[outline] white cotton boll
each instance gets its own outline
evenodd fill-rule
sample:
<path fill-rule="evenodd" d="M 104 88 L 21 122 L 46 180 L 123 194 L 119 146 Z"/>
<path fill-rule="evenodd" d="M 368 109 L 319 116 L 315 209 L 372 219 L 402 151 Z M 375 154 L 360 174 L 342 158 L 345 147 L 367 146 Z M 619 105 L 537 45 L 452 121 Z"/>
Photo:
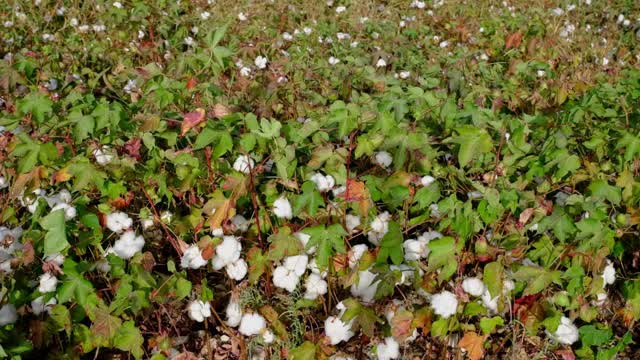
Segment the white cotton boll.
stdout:
<path fill-rule="evenodd" d="M 379 343 L 376 347 L 376 354 L 379 360 L 388 360 L 397 359 L 400 355 L 398 342 L 392 337 L 386 337 L 382 343 Z"/>
<path fill-rule="evenodd" d="M 290 203 L 286 197 L 282 196 L 274 201 L 273 208 L 273 212 L 278 218 L 291 219 L 292 217 L 292 208 Z"/>
<path fill-rule="evenodd" d="M 375 163 L 384 168 L 386 168 L 390 166 L 392 162 L 392 157 L 390 153 L 385 151 L 380 151 L 375 154 Z"/>
<path fill-rule="evenodd" d="M 242 317 L 242 310 L 238 302 L 230 301 L 225 310 L 227 319 L 226 324 L 231 327 L 236 327 L 240 324 Z"/>
<path fill-rule="evenodd" d="M 65 256 L 60 253 L 55 253 L 47 256 L 44 259 L 45 262 L 50 262 L 54 263 L 59 266 L 60 266 L 63 264 Z"/>
<path fill-rule="evenodd" d="M 269 344 L 273 343 L 274 340 L 275 342 L 275 336 L 272 331 L 268 330 L 267 330 L 262 333 L 263 340 L 265 344 Z"/>
<path fill-rule="evenodd" d="M 593 301 L 593 304 L 597 306 L 602 306 L 605 304 L 608 297 L 606 293 L 602 292 L 604 293 L 599 293 L 596 295 L 597 297 L 595 301 Z"/>
<path fill-rule="evenodd" d="M 293 37 L 290 33 L 286 32 L 282 34 L 282 36 L 285 41 L 290 41 L 294 38 Z"/>
<path fill-rule="evenodd" d="M 113 250 L 115 254 L 119 257 L 124 259 L 128 259 L 132 257 L 137 253 L 141 251 L 144 246 L 145 242 L 144 238 L 141 236 L 136 236 L 134 231 L 129 230 L 122 234 L 119 240 L 114 243 Z"/>
<path fill-rule="evenodd" d="M 400 71 L 398 75 L 400 79 L 405 79 L 409 78 L 411 74 L 410 71 Z"/>
<path fill-rule="evenodd" d="M 380 68 L 382 67 L 386 67 L 387 65 L 386 61 L 382 58 L 380 58 L 376 63 L 376 67 Z"/>
<path fill-rule="evenodd" d="M 306 269 L 308 262 L 308 255 L 298 255 L 296 256 L 290 256 L 284 259 L 284 267 L 288 270 L 294 272 L 296 276 L 302 276 Z"/>
<path fill-rule="evenodd" d="M 65 220 L 70 220 L 76 217 L 77 213 L 77 212 L 76 208 L 66 203 L 59 203 L 52 208 L 51 211 L 52 212 L 59 210 L 61 210 L 64 212 Z"/>
<path fill-rule="evenodd" d="M 335 185 L 335 179 L 330 175 L 323 175 L 319 173 L 315 173 L 315 174 L 311 176 L 310 180 L 315 183 L 318 189 L 321 193 L 326 192 L 332 189 Z"/>
<path fill-rule="evenodd" d="M 602 275 L 604 282 L 603 286 L 610 285 L 614 283 L 616 279 L 616 272 L 613 263 L 609 260 L 607 258 L 607 263 L 606 267 L 605 267 Z"/>
<path fill-rule="evenodd" d="M 315 273 L 310 274 L 305 283 L 306 293 L 305 291 L 304 299 L 315 300 L 318 296 L 326 294 L 328 289 L 327 282 L 323 280 L 321 276 Z"/>
<path fill-rule="evenodd" d="M 238 15 L 239 22 L 240 21 L 246 21 L 247 19 L 247 15 L 242 12 L 241 11 Z"/>
<path fill-rule="evenodd" d="M 111 270 L 111 266 L 107 260 L 105 259 L 100 259 L 96 264 L 96 269 L 101 272 L 106 273 L 107 273 Z"/>
<path fill-rule="evenodd" d="M 313 258 L 309 263 L 307 267 L 311 272 L 318 275 L 322 278 L 326 278 L 327 274 L 327 271 L 320 271 L 320 269 L 317 264 L 317 259 L 315 258 Z"/>
<path fill-rule="evenodd" d="M 473 296 L 479 297 L 483 294 L 485 290 L 485 286 L 483 282 L 477 278 L 473 277 L 471 278 L 467 278 L 463 280 L 462 285 L 463 290 L 467 293 Z"/>
<path fill-rule="evenodd" d="M 205 11 L 200 14 L 201 19 L 205 20 L 209 19 L 210 15 L 211 15 L 210 12 L 206 11 Z"/>
<path fill-rule="evenodd" d="M 240 258 L 242 247 L 240 243 L 235 236 L 224 236 L 222 242 L 215 249 L 215 255 L 212 261 L 214 270 L 219 270 L 228 265 L 235 262 Z"/>
<path fill-rule="evenodd" d="M 360 297 L 364 303 L 371 303 L 375 296 L 376 290 L 377 292 L 377 287 L 380 281 L 374 281 L 377 275 L 367 270 L 358 272 L 358 281 L 351 286 L 350 290 L 352 295 L 356 297 Z"/>
<path fill-rule="evenodd" d="M 233 165 L 234 170 L 247 174 L 249 174 L 250 173 L 250 169 L 254 169 L 255 163 L 253 159 L 247 155 L 240 155 L 235 161 Z"/>
<path fill-rule="evenodd" d="M 133 225 L 133 221 L 126 213 L 120 212 L 117 212 L 106 215 L 106 225 L 108 229 L 114 232 L 119 233 L 129 228 Z"/>
<path fill-rule="evenodd" d="M 244 77 L 246 77 L 250 76 L 251 72 L 251 68 L 244 66 L 243 65 L 240 69 L 240 75 Z M 248 173 L 248 169 L 247 172 L 245 173 Z M 240 171 L 239 169 L 238 171 Z M 235 166 L 234 167 L 235 169 Z"/>
<path fill-rule="evenodd" d="M 204 259 L 198 246 L 198 245 L 194 244 L 189 247 L 184 253 L 181 259 L 181 267 L 185 268 L 196 269 L 203 267 L 207 264 L 207 260 Z"/>
<path fill-rule="evenodd" d="M 246 275 L 248 271 L 248 267 L 246 262 L 244 259 L 240 259 L 235 262 L 226 266 L 226 271 L 229 277 L 234 280 L 239 281 L 243 279 Z"/>
<path fill-rule="evenodd" d="M 434 311 L 434 313 L 446 319 L 453 315 L 455 315 L 457 311 L 458 300 L 454 294 L 450 292 L 445 290 L 440 293 L 433 295 L 431 299 L 431 307 Z"/>
<path fill-rule="evenodd" d="M 343 185 L 335 188 L 331 190 L 334 196 L 336 197 L 346 192 L 346 186 Z"/>
<path fill-rule="evenodd" d="M 561 344 L 570 345 L 578 341 L 579 337 L 579 333 L 577 328 L 569 318 L 562 316 L 561 321 L 555 333 L 553 334 L 556 340 Z"/>
<path fill-rule="evenodd" d="M 493 297 L 491 297 L 491 295 L 488 289 L 485 289 L 483 293 L 481 298 L 483 306 L 488 310 L 490 314 L 494 314 L 498 312 L 498 302 L 499 296 Z"/>
<path fill-rule="evenodd" d="M 353 269 L 358 263 L 360 259 L 364 254 L 364 253 L 368 251 L 368 246 L 365 244 L 359 244 L 352 247 L 348 255 L 349 267 Z"/>
<path fill-rule="evenodd" d="M 429 249 L 427 243 L 418 240 L 412 239 L 404 241 L 403 245 L 405 256 L 405 260 L 410 261 L 415 261 L 419 260 L 428 256 Z"/>
<path fill-rule="evenodd" d="M 257 56 L 254 61 L 255 66 L 259 69 L 265 69 L 267 65 L 268 61 L 268 60 L 266 57 L 262 56 Z"/>
<path fill-rule="evenodd" d="M 371 222 L 371 227 L 372 231 L 385 234 L 388 232 L 388 224 L 391 218 L 391 215 L 386 211 L 373 218 L 375 219 Z"/>
<path fill-rule="evenodd" d="M 209 302 L 204 302 L 200 300 L 196 300 L 189 303 L 188 308 L 188 313 L 190 318 L 195 321 L 199 322 L 203 322 L 207 318 L 211 316 L 211 308 Z"/>
<path fill-rule="evenodd" d="M 44 303 L 44 296 L 40 296 L 32 301 L 31 304 L 31 308 L 34 315 L 39 315 L 46 311 L 49 312 L 53 306 L 57 304 L 57 300 L 55 297 L 50 299 L 47 303 Z"/>
<path fill-rule="evenodd" d="M 39 283 L 39 289 L 38 287 L 39 292 L 45 294 L 43 293 L 54 292 L 56 289 L 56 285 L 57 287 L 58 280 L 55 276 L 48 272 L 40 276 Z"/>
<path fill-rule="evenodd" d="M 338 14 L 343 12 L 346 11 L 346 7 L 344 6 L 338 6 L 335 11 L 337 12 L 335 13 L 339 13 Z"/>
<path fill-rule="evenodd" d="M 273 275 L 272 277 L 274 286 L 287 290 L 289 292 L 293 292 L 296 288 L 300 279 L 294 272 L 290 270 L 283 266 L 279 266 L 273 271 Z"/>
<path fill-rule="evenodd" d="M 401 264 L 399 265 L 391 265 L 390 268 L 391 271 L 399 271 L 401 276 L 400 280 L 394 284 L 397 286 L 407 284 L 409 280 L 413 278 L 414 274 L 414 268 L 411 267 L 405 264 Z"/>
<path fill-rule="evenodd" d="M 435 178 L 431 176 L 427 175 L 421 178 L 420 182 L 422 186 L 426 187 L 430 185 L 435 182 Z"/>
<path fill-rule="evenodd" d="M 193 46 L 195 44 L 195 40 L 190 36 L 188 36 L 183 39 L 185 45 L 189 46 Z"/>
<path fill-rule="evenodd" d="M 144 230 L 146 230 L 150 228 L 154 225 L 154 223 L 153 219 L 142 219 L 141 221 L 141 225 Z"/>
<path fill-rule="evenodd" d="M 345 223 L 347 230 L 349 233 L 353 233 L 357 232 L 357 227 L 361 225 L 361 220 L 359 216 L 350 214 L 345 215 Z"/>
<path fill-rule="evenodd" d="M 3 176 L 0 176 L 0 189 L 3 189 L 9 187 L 9 183 L 7 179 Z M 1 134 L 1 130 L 0 132 Z"/>
<path fill-rule="evenodd" d="M 4 304 L 0 309 L 0 326 L 3 326 L 14 323 L 17 321 L 18 317 L 17 311 L 14 305 L 12 304 Z"/>
<path fill-rule="evenodd" d="M 347 341 L 355 335 L 351 328 L 352 326 L 353 320 L 346 323 L 341 320 L 338 316 L 329 316 L 325 321 L 325 334 L 330 340 L 331 345 L 336 345 L 341 342 Z"/>
<path fill-rule="evenodd" d="M 250 224 L 250 222 L 243 216 L 239 214 L 234 216 L 231 220 L 232 224 L 236 227 L 236 229 L 242 233 L 248 231 Z"/>
<path fill-rule="evenodd" d="M 103 146 L 100 148 L 98 148 L 93 151 L 93 154 L 95 158 L 97 163 L 100 165 L 106 165 L 113 161 L 114 157 L 114 156 L 110 154 L 110 150 L 108 146 Z"/>
<path fill-rule="evenodd" d="M 328 63 L 333 66 L 334 65 L 338 64 L 340 61 L 341 60 L 335 57 L 331 56 L 330 58 L 329 56 Z"/>
<path fill-rule="evenodd" d="M 515 289 L 515 283 L 511 280 L 507 279 L 503 281 L 503 291 L 502 289 L 503 294 L 507 295 L 512 291 Z"/>
<path fill-rule="evenodd" d="M 248 336 L 252 336 L 256 335 L 261 334 L 266 327 L 266 322 L 264 318 L 260 315 L 256 313 L 248 313 L 243 315 L 240 323 L 239 332 L 243 335 Z"/>
<path fill-rule="evenodd" d="M 317 247 L 313 246 L 308 249 L 307 248 L 307 244 L 312 236 L 302 232 L 297 232 L 293 234 L 302 243 L 304 249 L 307 254 L 311 255 L 315 253 Z"/>
<path fill-rule="evenodd" d="M 173 213 L 169 211 L 163 211 L 160 215 L 160 219 L 163 223 L 167 224 L 171 222 L 173 218 Z"/>
<path fill-rule="evenodd" d="M 212 236 L 220 238 L 224 236 L 224 233 L 222 228 L 216 228 L 212 230 Z"/>

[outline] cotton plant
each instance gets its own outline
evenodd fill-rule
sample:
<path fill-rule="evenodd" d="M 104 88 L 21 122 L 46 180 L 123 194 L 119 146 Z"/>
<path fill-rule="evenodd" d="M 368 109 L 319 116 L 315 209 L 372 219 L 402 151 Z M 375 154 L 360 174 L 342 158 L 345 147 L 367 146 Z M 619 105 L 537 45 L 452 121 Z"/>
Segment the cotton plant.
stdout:
<path fill-rule="evenodd" d="M 313 255 L 316 251 L 317 247 L 315 246 L 309 247 L 307 250 L 307 245 L 311 237 L 312 236 L 303 232 L 300 231 L 293 234 L 300 242 L 301 243 L 303 248 L 308 255 Z"/>
<path fill-rule="evenodd" d="M 107 215 L 106 218 L 106 227 L 110 230 L 115 233 L 121 233 L 126 230 L 131 228 L 133 224 L 133 220 L 125 213 L 121 212 L 114 212 Z"/>
<path fill-rule="evenodd" d="M 327 283 L 320 274 L 312 273 L 307 277 L 305 284 L 305 290 L 304 298 L 310 300 L 314 300 L 318 298 L 318 297 L 327 293 L 328 287 Z"/>
<path fill-rule="evenodd" d="M 412 260 L 418 260 L 425 259 L 429 256 L 430 250 L 428 245 L 430 241 L 440 238 L 443 236 L 440 232 L 434 231 L 427 231 L 422 234 L 415 239 L 409 239 L 403 242 L 403 247 L 405 255 L 405 260 L 411 261 Z"/>
<path fill-rule="evenodd" d="M 114 160 L 115 156 L 114 156 L 112 151 L 108 146 L 104 145 L 98 148 L 97 148 L 93 151 L 93 155 L 95 159 L 98 164 L 104 166 L 109 164 Z"/>
<path fill-rule="evenodd" d="M 234 328 L 239 326 L 241 322 L 243 316 L 243 312 L 239 302 L 236 300 L 232 299 L 228 304 L 225 310 L 226 318 L 227 318 L 226 323 L 229 326 Z"/>
<path fill-rule="evenodd" d="M 39 280 L 39 284 L 38 291 L 43 294 L 53 292 L 55 291 L 57 286 L 58 280 L 52 273 L 48 272 L 47 272 L 40 276 Z"/>
<path fill-rule="evenodd" d="M 351 285 L 350 290 L 352 295 L 361 299 L 363 303 L 367 304 L 372 302 L 375 296 L 380 280 L 376 280 L 377 275 L 368 270 L 359 271 L 357 277 L 358 281 Z"/>
<path fill-rule="evenodd" d="M 293 217 L 291 205 L 287 198 L 283 195 L 274 201 L 273 206 L 273 212 L 278 218 L 285 219 L 290 219 Z"/>
<path fill-rule="evenodd" d="M 9 187 L 9 182 L 7 178 L 3 176 L 0 176 L 0 190 L 4 189 Z M 1 131 L 0 131 L 1 134 L 3 132 Z"/>
<path fill-rule="evenodd" d="M 560 320 L 558 327 L 554 333 L 548 335 L 553 339 L 559 343 L 565 345 L 571 345 L 579 340 L 579 332 L 577 327 L 576 327 L 571 319 L 563 315 Z"/>
<path fill-rule="evenodd" d="M 375 155 L 374 159 L 376 164 L 384 168 L 388 168 L 392 163 L 393 159 L 390 153 L 386 151 L 380 151 L 375 154 Z M 383 66 L 387 66 L 385 62 Z M 383 61 L 385 60 L 380 59 Z"/>
<path fill-rule="evenodd" d="M 54 297 L 50 298 L 49 300 L 45 302 L 45 296 L 40 296 L 31 301 L 31 310 L 33 314 L 37 316 L 45 312 L 49 313 L 53 307 L 57 304 L 57 299 Z"/>
<path fill-rule="evenodd" d="M 278 266 L 273 272 L 272 279 L 275 286 L 286 290 L 291 293 L 295 290 L 300 280 L 300 277 L 305 273 L 308 263 L 308 255 L 298 255 L 296 256 L 290 256 L 285 258 L 282 265 Z"/>

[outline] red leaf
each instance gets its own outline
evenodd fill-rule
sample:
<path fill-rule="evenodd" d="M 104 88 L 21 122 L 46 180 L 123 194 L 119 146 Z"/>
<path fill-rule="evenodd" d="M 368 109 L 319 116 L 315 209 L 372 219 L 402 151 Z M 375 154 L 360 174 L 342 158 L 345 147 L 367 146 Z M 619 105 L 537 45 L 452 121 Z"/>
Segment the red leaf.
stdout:
<path fill-rule="evenodd" d="M 125 153 L 139 161 L 141 160 L 140 150 L 141 146 L 141 139 L 138 137 L 129 140 L 124 146 Z"/>
<path fill-rule="evenodd" d="M 185 114 L 182 124 L 181 131 L 181 135 L 183 136 L 191 129 L 197 126 L 202 123 L 205 119 L 205 110 L 201 108 L 197 108 L 194 112 L 192 112 Z"/>
<path fill-rule="evenodd" d="M 189 78 L 186 84 L 186 89 L 190 89 L 194 88 L 197 84 L 197 79 L 192 77 L 193 78 Z"/>
<path fill-rule="evenodd" d="M 521 31 L 520 30 L 507 36 L 505 42 L 506 49 L 514 48 L 518 48 L 520 45 L 522 41 L 523 35 Z"/>

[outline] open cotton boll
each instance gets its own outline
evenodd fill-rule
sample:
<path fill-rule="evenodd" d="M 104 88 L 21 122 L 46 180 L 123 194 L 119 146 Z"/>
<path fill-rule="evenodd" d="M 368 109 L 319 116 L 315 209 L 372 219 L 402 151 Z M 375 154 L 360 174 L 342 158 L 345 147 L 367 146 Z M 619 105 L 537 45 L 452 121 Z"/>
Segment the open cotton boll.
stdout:
<path fill-rule="evenodd" d="M 255 165 L 255 164 L 254 160 L 250 157 L 247 155 L 240 155 L 235 161 L 233 165 L 233 169 L 240 172 L 247 174 L 249 174 L 252 168 L 253 169 Z"/>
<path fill-rule="evenodd" d="M 272 278 L 274 286 L 285 289 L 290 292 L 294 292 L 299 282 L 300 278 L 294 271 L 288 269 L 284 266 L 278 266 L 273 272 Z"/>
<path fill-rule="evenodd" d="M 56 285 L 57 287 L 58 280 L 55 276 L 48 272 L 40 276 L 39 283 L 39 289 L 38 287 L 39 292 L 45 294 L 43 293 L 54 292 L 56 289 Z"/>
<path fill-rule="evenodd" d="M 53 207 L 51 211 L 52 212 L 59 210 L 61 210 L 64 212 L 65 220 L 70 220 L 76 217 L 77 213 L 77 212 L 76 208 L 66 203 L 59 203 Z"/>
<path fill-rule="evenodd" d="M 347 341 L 355 335 L 352 329 L 353 320 L 346 323 L 341 320 L 340 316 L 329 316 L 325 321 L 325 334 L 330 340 L 331 345 L 336 345 L 343 341 Z"/>
<path fill-rule="evenodd" d="M 349 267 L 354 268 L 358 263 L 360 259 L 364 254 L 364 253 L 368 251 L 368 246 L 365 244 L 357 244 L 359 245 L 354 245 L 350 250 L 348 254 Z"/>
<path fill-rule="evenodd" d="M 226 324 L 231 327 L 237 327 L 240 323 L 243 315 L 242 310 L 239 303 L 234 301 L 230 301 L 226 308 L 226 315 L 227 319 Z"/>
<path fill-rule="evenodd" d="M 18 318 L 17 310 L 13 304 L 4 304 L 0 309 L 0 326 L 4 326 L 8 324 L 11 324 L 16 322 Z"/>
<path fill-rule="evenodd" d="M 345 223 L 347 230 L 349 233 L 353 233 L 357 232 L 357 227 L 361 225 L 361 220 L 359 216 L 350 214 L 345 215 Z"/>
<path fill-rule="evenodd" d="M 504 295 L 508 295 L 509 293 L 515 289 L 515 284 L 512 280 L 508 279 L 505 279 L 503 282 L 503 287 L 502 291 Z"/>
<path fill-rule="evenodd" d="M 323 175 L 319 173 L 315 173 L 315 174 L 311 176 L 310 180 L 315 183 L 317 187 L 320 192 L 326 192 L 332 189 L 335 185 L 335 179 L 330 175 Z"/>
<path fill-rule="evenodd" d="M 367 270 L 358 272 L 358 281 L 351 286 L 350 290 L 352 295 L 356 297 L 360 297 L 364 303 L 371 303 L 374 297 L 377 290 L 377 287 L 380 281 L 374 281 L 377 275 Z"/>
<path fill-rule="evenodd" d="M 317 259 L 315 258 L 313 258 L 309 263 L 307 267 L 313 273 L 319 275 L 322 279 L 326 278 L 327 274 L 327 271 L 321 271 L 317 264 Z"/>
<path fill-rule="evenodd" d="M 0 176 L 0 189 L 3 189 L 9 187 L 9 182 L 4 176 Z"/>
<path fill-rule="evenodd" d="M 431 176 L 427 175 L 421 178 L 420 182 L 423 187 L 427 187 L 433 183 L 435 182 L 435 178 Z"/>
<path fill-rule="evenodd" d="M 60 253 L 55 253 L 53 254 L 47 255 L 44 259 L 45 262 L 49 262 L 54 263 L 59 266 L 60 266 L 63 264 L 65 256 Z"/>
<path fill-rule="evenodd" d="M 413 278 L 414 272 L 414 268 L 411 267 L 405 264 L 401 264 L 399 265 L 390 265 L 390 270 L 393 271 L 399 271 L 401 276 L 400 280 L 394 284 L 397 286 L 406 284 L 409 280 Z"/>
<path fill-rule="evenodd" d="M 388 224 L 391 218 L 391 215 L 386 211 L 382 213 L 378 215 L 377 215 L 371 223 L 371 230 L 380 233 L 386 234 L 388 230 Z"/>
<path fill-rule="evenodd" d="M 431 307 L 434 311 L 434 313 L 446 319 L 453 315 L 455 315 L 457 311 L 458 301 L 455 295 L 450 292 L 445 290 L 440 293 L 433 295 L 431 299 Z"/>
<path fill-rule="evenodd" d="M 328 289 L 326 280 L 325 282 L 320 275 L 314 273 L 310 274 L 305 283 L 306 291 L 304 297 L 310 300 L 315 300 L 318 296 L 326 294 Z"/>
<path fill-rule="evenodd" d="M 483 305 L 489 312 L 490 314 L 494 314 L 498 312 L 498 302 L 499 296 L 493 297 L 491 297 L 491 295 L 489 291 L 485 288 L 481 298 Z"/>
<path fill-rule="evenodd" d="M 556 331 L 553 336 L 560 344 L 570 345 L 578 341 L 579 337 L 579 333 L 577 328 L 569 318 L 562 316 L 560 323 Z"/>
<path fill-rule="evenodd" d="M 31 308 L 34 315 L 39 315 L 45 311 L 49 312 L 53 306 L 57 304 L 57 300 L 55 297 L 44 303 L 44 296 L 40 296 L 32 301 L 31 304 Z"/>
<path fill-rule="evenodd" d="M 137 253 L 141 251 L 144 246 L 145 242 L 144 238 L 141 236 L 136 236 L 135 231 L 130 230 L 122 234 L 119 240 L 116 241 L 113 246 L 113 252 L 119 257 L 124 259 L 128 259 L 132 257 Z"/>
<path fill-rule="evenodd" d="M 273 212 L 278 218 L 291 219 L 292 217 L 292 208 L 290 202 L 283 196 L 281 196 L 281 197 L 274 201 L 273 208 Z"/>
<path fill-rule="evenodd" d="M 598 306 L 602 306 L 605 304 L 608 297 L 606 293 L 602 292 L 604 293 L 598 293 L 596 296 L 596 300 L 592 302 L 594 305 Z"/>
<path fill-rule="evenodd" d="M 209 302 L 204 302 L 200 300 L 195 300 L 190 302 L 188 306 L 188 313 L 190 318 L 195 321 L 199 322 L 203 322 L 207 318 L 211 316 L 211 308 Z"/>
<path fill-rule="evenodd" d="M 607 264 L 605 267 L 602 275 L 604 282 L 603 286 L 610 285 L 614 283 L 616 279 L 616 272 L 613 263 L 609 260 L 607 258 Z"/>
<path fill-rule="evenodd" d="M 106 225 L 108 229 L 114 232 L 119 233 L 129 228 L 133 225 L 133 221 L 126 213 L 120 212 L 114 212 L 106 216 Z"/>
<path fill-rule="evenodd" d="M 106 165 L 112 162 L 114 157 L 110 152 L 110 148 L 107 146 L 103 146 L 99 148 L 98 148 L 93 151 L 93 154 L 95 158 L 97 163 L 100 165 Z"/>
<path fill-rule="evenodd" d="M 393 160 L 391 154 L 385 151 L 380 151 L 375 154 L 375 163 L 384 168 L 386 168 L 390 166 Z"/>
<path fill-rule="evenodd" d="M 202 257 L 201 252 L 197 244 L 193 244 L 187 248 L 183 255 L 181 259 L 181 268 L 197 269 L 202 267 L 206 265 L 207 261 Z"/>
<path fill-rule="evenodd" d="M 376 354 L 379 360 L 388 360 L 397 359 L 400 355 L 398 342 L 392 337 L 386 337 L 382 343 L 379 343 L 376 347 Z"/>
<path fill-rule="evenodd" d="M 302 276 L 306 269 L 308 262 L 308 255 L 298 255 L 296 256 L 290 256 L 285 258 L 284 262 L 284 266 L 287 270 L 292 271 L 298 276 Z"/>
<path fill-rule="evenodd" d="M 428 245 L 426 242 L 413 239 L 405 240 L 403 244 L 405 260 L 411 261 L 412 260 L 419 260 L 428 256 L 429 250 Z"/>
<path fill-rule="evenodd" d="M 257 56 L 254 61 L 255 66 L 259 69 L 265 69 L 267 65 L 268 61 L 268 60 L 266 57 L 262 56 Z"/>
<path fill-rule="evenodd" d="M 272 331 L 268 330 L 265 330 L 262 334 L 263 339 L 264 343 L 269 344 L 273 343 L 274 340 L 275 342 L 275 336 Z"/>
<path fill-rule="evenodd" d="M 307 254 L 311 255 L 315 253 L 317 247 L 313 246 L 308 249 L 307 248 L 307 244 L 312 236 L 302 232 L 295 232 L 294 235 L 302 244 Z"/>
<path fill-rule="evenodd" d="M 242 248 L 241 244 L 236 237 L 232 236 L 224 236 L 222 242 L 215 249 L 215 255 L 212 260 L 214 270 L 219 270 L 228 265 L 237 261 L 240 257 Z"/>
<path fill-rule="evenodd" d="M 250 223 L 245 217 L 239 214 L 234 216 L 231 220 L 232 224 L 236 227 L 237 231 L 243 233 L 247 231 L 249 229 Z"/>
<path fill-rule="evenodd" d="M 247 262 L 243 259 L 236 260 L 237 261 L 226 266 L 226 271 L 229 277 L 234 280 L 239 281 L 243 279 L 246 275 L 248 270 Z"/>
<path fill-rule="evenodd" d="M 239 331 L 242 335 L 248 336 L 252 336 L 261 334 L 266 327 L 266 322 L 264 318 L 260 315 L 256 313 L 247 313 L 242 316 L 240 324 Z"/>
<path fill-rule="evenodd" d="M 477 297 L 482 296 L 485 290 L 485 286 L 482 280 L 474 277 L 470 277 L 472 278 L 467 278 L 463 280 L 462 285 L 463 290 L 467 293 L 473 296 Z"/>

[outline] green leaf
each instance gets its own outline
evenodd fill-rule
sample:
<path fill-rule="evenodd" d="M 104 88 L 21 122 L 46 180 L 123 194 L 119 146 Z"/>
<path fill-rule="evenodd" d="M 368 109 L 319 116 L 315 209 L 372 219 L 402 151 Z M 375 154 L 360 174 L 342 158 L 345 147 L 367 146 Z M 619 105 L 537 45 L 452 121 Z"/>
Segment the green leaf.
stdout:
<path fill-rule="evenodd" d="M 624 159 L 627 163 L 631 162 L 637 154 L 640 154 L 640 138 L 631 134 L 631 133 L 625 131 L 623 136 L 621 140 L 617 143 L 616 149 L 625 148 Z"/>
<path fill-rule="evenodd" d="M 496 316 L 497 317 L 488 318 L 484 318 L 480 319 L 480 321 L 479 325 L 484 334 L 488 335 L 489 334 L 493 333 L 498 326 L 503 326 L 504 324 L 504 320 L 502 317 Z"/>
<path fill-rule="evenodd" d="M 302 194 L 298 195 L 295 199 L 293 203 L 293 214 L 300 214 L 303 209 L 306 209 L 307 213 L 311 216 L 315 216 L 317 213 L 319 207 L 324 205 L 324 200 L 321 195 L 314 183 L 310 181 L 306 181 L 302 186 Z"/>
<path fill-rule="evenodd" d="M 221 133 L 217 144 L 213 150 L 212 155 L 213 158 L 218 158 L 225 154 L 233 149 L 233 141 L 229 132 L 226 131 Z"/>
<path fill-rule="evenodd" d="M 380 250 L 378 254 L 377 261 L 381 263 L 386 263 L 389 257 L 396 266 L 402 263 L 404 259 L 403 236 L 400 226 L 396 222 L 392 221 L 388 225 L 388 231 L 380 241 Z"/>
<path fill-rule="evenodd" d="M 31 92 L 17 102 L 17 109 L 21 115 L 25 115 L 31 113 L 36 122 L 41 123 L 45 120 L 45 116 L 52 113 L 53 109 L 52 107 L 53 103 L 46 95 L 36 92 Z"/>
<path fill-rule="evenodd" d="M 609 185 L 606 181 L 602 180 L 595 180 L 590 183 L 588 188 L 593 198 L 607 200 L 615 205 L 619 205 L 621 200 L 621 189 L 615 186 Z"/>
<path fill-rule="evenodd" d="M 56 330 L 60 331 L 64 330 L 68 335 L 71 333 L 71 318 L 69 310 L 63 305 L 59 304 L 54 306 L 51 309 L 49 313 L 49 317 L 54 325 Z"/>
<path fill-rule="evenodd" d="M 183 299 L 191 294 L 192 287 L 192 283 L 188 280 L 184 278 L 180 277 L 178 277 L 176 283 L 176 294 L 177 300 L 179 300 Z"/>
<path fill-rule="evenodd" d="M 268 239 L 271 243 L 268 254 L 268 259 L 272 261 L 278 261 L 287 256 L 292 256 L 300 254 L 303 249 L 302 243 L 295 236 L 291 235 L 291 230 L 287 227 L 281 227 L 277 233 L 270 235 Z"/>
<path fill-rule="evenodd" d="M 106 307 L 102 306 L 98 306 L 95 310 L 92 320 L 91 331 L 93 335 L 95 343 L 100 346 L 109 347 L 111 343 L 111 340 L 122 326 L 122 321 L 117 317 L 111 315 Z"/>
<path fill-rule="evenodd" d="M 551 271 L 540 267 L 526 266 L 522 266 L 514 275 L 514 279 L 520 281 L 526 282 L 528 284 L 524 291 L 523 295 L 529 295 L 538 293 L 548 287 L 552 282 L 559 283 L 563 272 L 557 271 Z"/>
<path fill-rule="evenodd" d="M 456 128 L 455 130 L 457 135 L 447 139 L 447 142 L 451 142 L 459 144 L 458 160 L 461 167 L 465 166 L 472 160 L 481 154 L 489 152 L 493 149 L 493 143 L 491 137 L 486 130 L 469 125 Z"/>
<path fill-rule="evenodd" d="M 65 303 L 73 299 L 79 304 L 85 308 L 85 311 L 90 314 L 92 310 L 96 307 L 98 300 L 96 293 L 91 282 L 85 279 L 78 269 L 78 264 L 68 258 L 66 258 L 63 265 L 64 277 L 62 280 L 62 284 L 58 289 L 58 300 L 60 304 Z"/>
<path fill-rule="evenodd" d="M 76 143 L 80 143 L 87 138 L 93 133 L 95 126 L 95 120 L 92 116 L 88 115 L 83 115 L 81 111 L 74 111 L 68 115 L 70 121 L 75 124 L 73 133 Z"/>
<path fill-rule="evenodd" d="M 289 352 L 289 356 L 291 360 L 312 360 L 316 358 L 316 345 L 312 342 L 306 341 L 299 346 L 293 349 Z"/>
<path fill-rule="evenodd" d="M 123 325 L 118 328 L 112 342 L 113 346 L 123 351 L 129 352 L 137 359 L 141 359 L 144 354 L 142 346 L 143 346 L 144 340 L 139 329 L 135 326 L 135 322 L 130 320 L 125 322 Z"/>
<path fill-rule="evenodd" d="M 195 141 L 193 148 L 194 150 L 198 150 L 204 148 L 215 141 L 219 137 L 219 132 L 215 130 L 208 127 L 205 127 L 198 135 Z"/>
<path fill-rule="evenodd" d="M 607 343 L 612 339 L 613 333 L 611 329 L 607 328 L 602 329 L 598 329 L 595 325 L 586 325 L 579 328 L 579 332 L 581 341 L 584 346 L 598 346 L 603 345 Z"/>
<path fill-rule="evenodd" d="M 493 262 L 486 264 L 484 269 L 483 280 L 487 287 L 492 298 L 501 295 L 503 286 L 503 274 L 504 270 L 502 265 L 497 262 Z"/>
<path fill-rule="evenodd" d="M 65 214 L 64 210 L 57 210 L 52 212 L 40 220 L 40 224 L 46 232 L 44 240 L 44 255 L 46 256 L 64 251 L 69 245 L 66 235 Z"/>
<path fill-rule="evenodd" d="M 323 270 L 328 268 L 329 262 L 332 256 L 336 253 L 345 253 L 346 250 L 344 242 L 344 238 L 347 234 L 343 227 L 339 224 L 334 224 L 327 227 L 323 225 L 313 227 L 305 228 L 303 232 L 312 235 L 306 247 L 308 249 L 315 246 L 317 247 L 317 255 L 316 259 L 319 268 Z"/>
<path fill-rule="evenodd" d="M 249 250 L 247 254 L 247 258 L 249 265 L 249 282 L 252 284 L 256 284 L 260 277 L 264 274 L 267 269 L 269 264 L 269 260 L 267 256 L 263 253 L 259 247 L 254 247 Z"/>
<path fill-rule="evenodd" d="M 428 263 L 431 270 L 441 269 L 439 276 L 439 281 L 447 280 L 454 274 L 457 267 L 456 252 L 457 252 L 455 239 L 451 237 L 444 237 L 430 241 L 428 245 L 430 249 L 429 259 Z"/>

